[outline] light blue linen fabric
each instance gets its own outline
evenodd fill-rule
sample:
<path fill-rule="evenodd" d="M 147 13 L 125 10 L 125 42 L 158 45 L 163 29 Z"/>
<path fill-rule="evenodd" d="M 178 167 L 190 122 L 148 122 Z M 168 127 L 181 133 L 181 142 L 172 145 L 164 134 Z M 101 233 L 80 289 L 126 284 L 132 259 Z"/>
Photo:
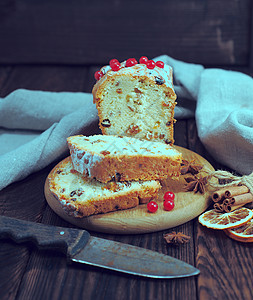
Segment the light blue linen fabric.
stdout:
<path fill-rule="evenodd" d="M 43 168 L 62 155 L 67 151 L 66 137 L 77 134 L 94 134 L 98 129 L 98 119 L 96 107 L 93 102 L 91 93 L 51 92 L 25 90 L 21 89 L 13 92 L 4 98 L 0 99 L 0 190 L 13 182 L 24 178 L 30 174 Z M 201 65 L 182 62 L 165 55 L 154 58 L 157 60 L 161 60 L 173 67 L 175 91 L 178 97 L 175 112 L 175 118 L 179 119 L 195 117 L 199 138 L 213 157 L 218 161 L 243 175 L 249 175 L 253 170 L 253 78 L 240 72 L 217 69 L 206 69 Z"/>

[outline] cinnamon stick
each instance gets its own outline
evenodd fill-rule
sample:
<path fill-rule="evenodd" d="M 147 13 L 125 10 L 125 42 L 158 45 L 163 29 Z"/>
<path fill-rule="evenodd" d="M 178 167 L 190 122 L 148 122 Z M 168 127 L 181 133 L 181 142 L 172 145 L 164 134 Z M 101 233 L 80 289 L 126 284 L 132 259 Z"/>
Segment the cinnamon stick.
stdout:
<path fill-rule="evenodd" d="M 237 209 L 238 208 L 242 207 L 244 205 L 236 205 L 238 206 L 233 206 L 231 209 L 231 211 L 233 211 Z"/>
<path fill-rule="evenodd" d="M 223 205 L 222 203 L 215 203 L 213 207 L 214 207 L 215 211 L 220 212 L 224 212 Z"/>
<path fill-rule="evenodd" d="M 223 202 L 223 208 L 225 212 L 229 212 L 234 210 L 244 205 L 253 201 L 253 195 L 250 193 L 247 193 L 239 195 L 232 197 L 234 198 L 226 199 Z"/>
<path fill-rule="evenodd" d="M 219 202 L 223 200 L 225 196 L 224 197 L 226 190 L 227 192 L 227 187 L 225 188 L 221 188 L 223 189 L 217 190 L 217 191 L 213 193 L 212 198 L 213 202 Z"/>
<path fill-rule="evenodd" d="M 223 202 L 224 205 L 233 205 L 235 203 L 235 199 L 233 198 L 227 198 L 229 199 L 224 199 Z"/>
<path fill-rule="evenodd" d="M 243 194 L 248 193 L 249 191 L 248 187 L 244 185 L 239 185 L 237 186 L 225 187 L 213 193 L 212 198 L 212 199 L 215 203 L 218 202 L 222 201 L 226 198 L 232 197 Z"/>
<path fill-rule="evenodd" d="M 234 197 L 224 199 L 222 202 L 215 202 L 213 208 L 218 212 L 229 212 L 234 210 L 240 207 L 245 205 L 245 204 L 253 202 L 253 194 L 249 193 L 245 193 L 243 194 L 234 196 Z"/>
<path fill-rule="evenodd" d="M 233 197 L 232 199 L 234 199 L 234 201 L 233 205 L 239 205 L 244 204 L 242 205 L 249 203 L 253 201 L 253 194 L 249 193 L 245 193 L 245 194 L 238 195 Z"/>
<path fill-rule="evenodd" d="M 224 212 L 230 212 L 232 207 L 233 206 L 235 202 L 234 198 L 228 198 L 230 199 L 225 199 L 223 202 L 223 208 Z"/>
<path fill-rule="evenodd" d="M 225 196 L 226 198 L 233 197 L 238 195 L 245 194 L 249 192 L 249 188 L 247 186 L 243 185 L 239 186 L 232 186 L 225 191 Z"/>

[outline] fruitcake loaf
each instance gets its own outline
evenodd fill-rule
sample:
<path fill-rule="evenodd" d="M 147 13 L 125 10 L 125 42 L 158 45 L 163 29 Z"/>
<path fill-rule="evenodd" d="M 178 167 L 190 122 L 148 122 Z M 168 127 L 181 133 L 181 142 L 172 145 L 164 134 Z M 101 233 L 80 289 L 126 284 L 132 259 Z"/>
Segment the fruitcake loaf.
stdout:
<path fill-rule="evenodd" d="M 102 182 L 107 182 L 113 180 L 119 181 L 142 180 L 150 180 L 163 179 L 168 177 L 179 178 L 182 158 L 182 154 L 173 147 L 163 143 L 137 139 L 132 137 L 108 135 L 101 135 L 85 136 L 79 135 L 67 138 L 67 140 L 74 169 L 85 176 L 96 179 Z"/>
<path fill-rule="evenodd" d="M 54 196 L 60 203 L 63 209 L 69 216 L 78 217 L 80 218 L 101 213 L 105 213 L 118 210 L 122 210 L 132 208 L 142 203 L 146 203 L 153 199 L 156 199 L 161 186 L 158 181 L 132 182 L 116 182 L 102 183 L 84 176 L 74 170 L 70 159 L 72 158 L 68 157 L 60 162 L 50 173 L 48 177 L 49 183 L 49 189 Z"/>
<path fill-rule="evenodd" d="M 160 61 L 156 62 L 149 60 L 145 57 L 142 57 L 139 64 L 135 59 L 129 59 L 121 63 L 114 59 L 110 61 L 110 65 L 104 67 L 95 73 L 95 77 L 97 81 L 92 90 L 93 96 L 98 112 L 100 128 L 103 134 L 110 135 L 117 135 L 130 136 L 142 139 L 163 142 L 170 144 L 174 143 L 173 131 L 174 121 L 174 110 L 176 103 L 176 95 L 174 91 L 172 73 L 172 68 Z"/>

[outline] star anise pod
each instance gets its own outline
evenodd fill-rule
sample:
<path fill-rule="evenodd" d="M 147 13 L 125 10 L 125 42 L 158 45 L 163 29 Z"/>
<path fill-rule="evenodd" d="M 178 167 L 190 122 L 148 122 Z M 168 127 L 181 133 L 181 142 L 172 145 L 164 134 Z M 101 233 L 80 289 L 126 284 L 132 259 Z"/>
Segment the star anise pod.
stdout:
<path fill-rule="evenodd" d="M 203 167 L 202 165 L 196 164 L 195 165 L 195 160 L 188 161 L 186 160 L 182 160 L 181 166 L 181 170 L 180 170 L 182 175 L 184 175 L 188 173 L 191 173 L 193 175 L 200 173 L 199 172 Z"/>
<path fill-rule="evenodd" d="M 194 193 L 200 192 L 202 194 L 206 193 L 205 192 L 205 185 L 207 184 L 208 180 L 208 176 L 202 177 L 200 174 L 198 178 L 195 174 L 194 176 L 190 177 L 186 177 L 185 180 L 187 183 L 185 187 L 186 191 L 194 191 Z"/>
<path fill-rule="evenodd" d="M 168 244 L 183 244 L 189 242 L 190 238 L 190 236 L 188 236 L 180 232 L 176 233 L 174 230 L 173 232 L 169 233 L 163 235 L 164 238 Z"/>

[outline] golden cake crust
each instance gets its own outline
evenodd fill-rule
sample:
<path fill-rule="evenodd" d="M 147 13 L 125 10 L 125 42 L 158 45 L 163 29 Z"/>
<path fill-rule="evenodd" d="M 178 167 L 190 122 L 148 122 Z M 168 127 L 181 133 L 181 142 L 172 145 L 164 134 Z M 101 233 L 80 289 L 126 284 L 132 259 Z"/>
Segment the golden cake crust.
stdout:
<path fill-rule="evenodd" d="M 143 183 L 133 183 L 127 182 L 123 184 L 115 182 L 111 182 L 106 184 L 99 183 L 97 189 L 97 194 L 92 195 L 89 192 L 87 196 L 84 196 L 88 189 L 95 189 L 91 186 L 98 184 L 95 180 L 90 180 L 73 170 L 70 156 L 68 157 L 54 167 L 48 176 L 49 186 L 49 190 L 60 203 L 64 211 L 70 216 L 80 218 L 102 213 L 104 213 L 132 208 L 142 203 L 146 203 L 153 199 L 156 199 L 161 186 L 158 181 L 151 181 Z"/>
<path fill-rule="evenodd" d="M 116 72 L 111 70 L 107 71 L 103 77 L 94 85 L 92 92 L 93 96 L 93 100 L 97 107 L 99 119 L 99 126 L 103 134 L 107 134 L 133 136 L 138 138 L 156 141 L 161 141 L 172 145 L 174 142 L 173 131 L 174 133 L 174 110 L 176 103 L 176 96 L 173 85 L 172 70 L 168 65 L 164 70 L 157 67 L 153 70 L 149 70 L 144 64 L 138 64 L 132 67 L 123 68 Z M 115 97 L 113 96 L 112 91 L 114 91 Z"/>
<path fill-rule="evenodd" d="M 107 182 L 111 180 L 123 181 L 156 180 L 164 179 L 168 177 L 179 178 L 182 158 L 181 153 L 176 150 L 171 146 L 160 143 L 155 143 L 148 141 L 143 141 L 128 137 L 108 136 L 100 135 L 89 137 L 79 135 L 67 139 L 74 168 L 79 172 L 91 178 L 95 178 L 101 182 Z M 89 149 L 89 144 L 97 145 L 97 149 L 90 147 Z M 84 141 L 82 145 L 82 140 Z"/>

